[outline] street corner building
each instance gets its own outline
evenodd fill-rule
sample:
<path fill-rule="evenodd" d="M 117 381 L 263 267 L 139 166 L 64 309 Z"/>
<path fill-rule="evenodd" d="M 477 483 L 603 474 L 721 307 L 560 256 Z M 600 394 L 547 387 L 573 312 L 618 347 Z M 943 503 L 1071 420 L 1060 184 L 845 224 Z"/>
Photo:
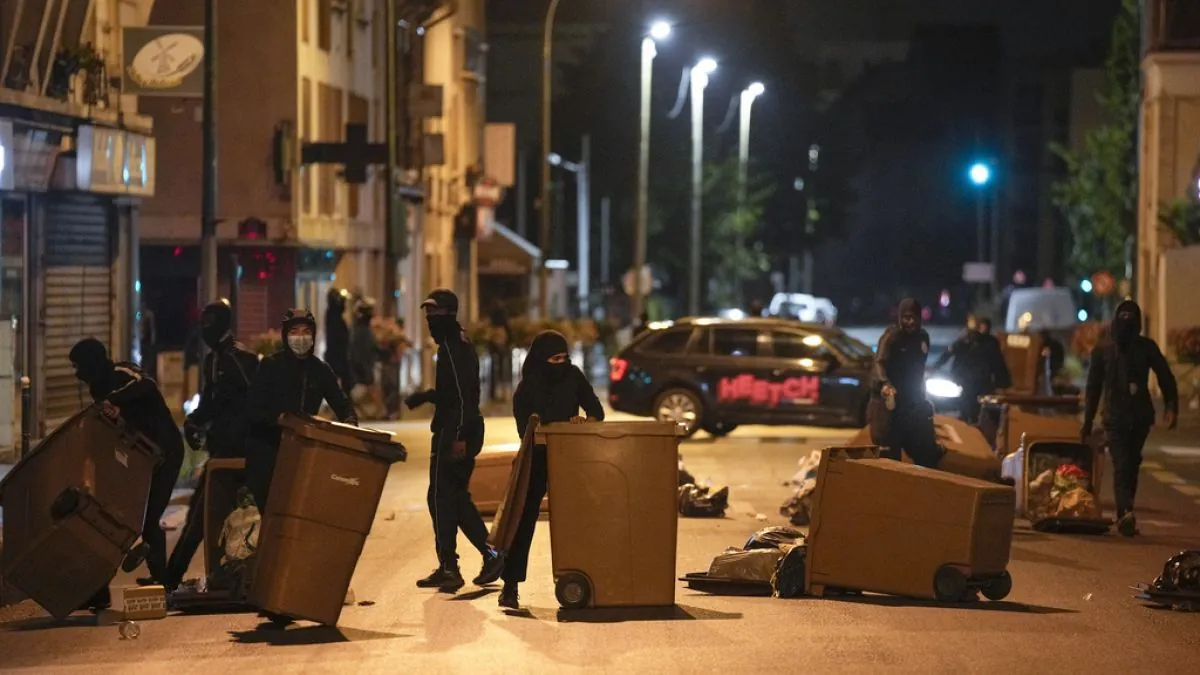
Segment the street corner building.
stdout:
<path fill-rule="evenodd" d="M 21 439 L 21 377 L 29 377 L 31 385 L 28 431 L 37 439 L 91 401 L 86 391 L 76 380 L 67 357 L 72 344 L 87 336 L 103 341 L 117 360 L 133 356 L 138 270 L 138 224 L 144 202 L 155 194 L 156 150 L 153 120 L 138 109 L 138 98 L 126 95 L 119 84 L 122 63 L 120 27 L 144 24 L 143 2 L 113 3 L 6 0 L 0 8 L 0 243 L 0 462 Z"/>

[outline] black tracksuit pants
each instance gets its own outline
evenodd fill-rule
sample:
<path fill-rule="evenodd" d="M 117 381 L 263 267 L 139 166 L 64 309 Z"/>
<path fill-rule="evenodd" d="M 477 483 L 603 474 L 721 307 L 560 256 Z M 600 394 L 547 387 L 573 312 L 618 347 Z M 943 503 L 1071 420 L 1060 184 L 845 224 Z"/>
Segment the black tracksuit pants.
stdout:
<path fill-rule="evenodd" d="M 458 569 L 457 536 L 460 529 L 482 556 L 487 550 L 488 530 L 469 493 L 469 485 L 477 457 L 482 449 L 484 434 L 484 422 L 480 417 L 477 422 L 469 426 L 466 440 L 466 458 L 454 460 L 451 455 L 456 434 L 454 428 L 440 430 L 433 433 L 429 484 L 427 499 L 435 536 L 435 546 L 440 566 L 444 569 Z"/>
<path fill-rule="evenodd" d="M 160 583 L 167 581 L 167 566 L 166 535 L 161 525 L 161 520 L 170 503 L 171 497 L 179 475 L 183 460 L 182 443 L 180 438 L 178 452 L 168 451 L 163 463 L 155 472 L 151 482 L 141 538 L 148 547 L 146 562 L 151 578 Z"/>
<path fill-rule="evenodd" d="M 167 563 L 167 577 L 164 582 L 170 587 L 178 586 L 186 575 L 191 562 L 204 539 L 204 518 L 206 507 L 207 470 L 204 471 L 189 502 L 187 518 L 178 540 Z"/>
<path fill-rule="evenodd" d="M 524 582 L 526 578 L 529 555 L 540 512 L 540 506 L 548 488 L 548 466 L 546 445 L 536 445 L 533 449 L 529 488 L 519 524 L 511 549 L 507 552 L 502 578 L 506 584 Z"/>
<path fill-rule="evenodd" d="M 1143 449 L 1150 430 L 1150 426 L 1135 426 L 1131 427 L 1107 427 L 1106 432 L 1114 470 L 1113 480 L 1114 484 L 1114 494 L 1118 519 L 1133 510 L 1138 484 L 1139 473 L 1143 458 Z"/>

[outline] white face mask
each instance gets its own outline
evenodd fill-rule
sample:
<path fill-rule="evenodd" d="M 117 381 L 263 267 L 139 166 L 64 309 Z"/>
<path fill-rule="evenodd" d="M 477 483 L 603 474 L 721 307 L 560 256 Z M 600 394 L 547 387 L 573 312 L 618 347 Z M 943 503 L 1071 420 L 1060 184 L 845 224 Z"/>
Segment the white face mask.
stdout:
<path fill-rule="evenodd" d="M 314 344 L 314 338 L 310 335 L 295 335 L 287 337 L 287 341 L 288 345 L 292 352 L 298 356 L 304 356 L 308 354 L 313 350 Z"/>

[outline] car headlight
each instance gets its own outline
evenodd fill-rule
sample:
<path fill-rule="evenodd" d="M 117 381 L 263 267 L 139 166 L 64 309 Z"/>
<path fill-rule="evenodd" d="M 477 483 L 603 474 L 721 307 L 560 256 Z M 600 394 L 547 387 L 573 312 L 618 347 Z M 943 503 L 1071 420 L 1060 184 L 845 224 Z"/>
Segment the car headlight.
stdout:
<path fill-rule="evenodd" d="M 962 393 L 962 387 L 951 381 L 943 378 L 931 378 L 926 381 L 926 390 L 928 395 L 937 398 L 947 399 L 960 397 Z"/>

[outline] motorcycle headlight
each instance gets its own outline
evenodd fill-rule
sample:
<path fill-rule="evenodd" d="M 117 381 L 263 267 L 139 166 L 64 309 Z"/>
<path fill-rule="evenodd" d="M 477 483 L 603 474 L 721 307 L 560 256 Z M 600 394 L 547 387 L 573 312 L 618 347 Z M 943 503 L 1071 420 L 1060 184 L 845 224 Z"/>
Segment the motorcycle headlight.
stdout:
<path fill-rule="evenodd" d="M 962 387 L 949 380 L 942 378 L 931 378 L 926 381 L 926 388 L 927 394 L 935 398 L 948 399 L 961 397 L 962 391 Z"/>

